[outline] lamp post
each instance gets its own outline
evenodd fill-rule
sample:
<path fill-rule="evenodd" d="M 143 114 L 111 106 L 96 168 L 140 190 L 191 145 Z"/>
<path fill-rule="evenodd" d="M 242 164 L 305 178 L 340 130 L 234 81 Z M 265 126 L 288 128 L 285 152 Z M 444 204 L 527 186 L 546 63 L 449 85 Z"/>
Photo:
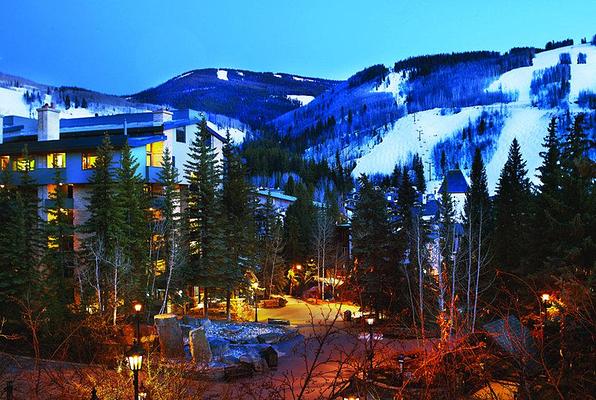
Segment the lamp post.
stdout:
<path fill-rule="evenodd" d="M 140 345 L 135 341 L 132 346 L 130 350 L 126 352 L 126 356 L 128 363 L 129 367 L 133 373 L 134 396 L 134 400 L 140 400 L 139 395 L 139 372 L 142 368 L 143 357 L 144 355 L 144 351 Z"/>
<path fill-rule="evenodd" d="M 548 303 L 550 300 L 550 294 L 546 293 L 541 294 L 542 306 L 544 310 L 543 314 L 542 327 L 542 341 L 544 341 L 544 336 L 547 318 L 547 313 Z"/>
<path fill-rule="evenodd" d="M 258 322 L 258 306 L 257 297 L 258 281 L 257 283 L 256 281 L 251 283 L 251 287 L 253 290 L 254 303 L 255 311 L 255 322 Z"/>
<path fill-rule="evenodd" d="M 368 380 L 372 381 L 373 360 L 374 358 L 373 337 L 373 326 L 375 319 L 372 317 L 368 317 L 367 319 L 366 317 L 366 322 L 369 328 L 369 340 L 370 346 L 369 361 L 370 363 L 368 377 L 367 375 Z"/>
<path fill-rule="evenodd" d="M 136 339 L 139 344 L 140 342 L 140 314 L 142 310 L 142 305 L 140 302 L 136 301 L 134 302 L 133 303 L 133 308 L 135 312 L 136 320 Z"/>

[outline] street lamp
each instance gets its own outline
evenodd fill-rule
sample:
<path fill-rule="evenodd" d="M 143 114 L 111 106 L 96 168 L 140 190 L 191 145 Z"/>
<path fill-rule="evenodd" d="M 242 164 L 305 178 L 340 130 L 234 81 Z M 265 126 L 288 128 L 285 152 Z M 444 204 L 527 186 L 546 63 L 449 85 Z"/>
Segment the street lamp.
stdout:
<path fill-rule="evenodd" d="M 368 317 L 367 319 L 366 317 L 366 322 L 369 328 L 369 333 L 370 349 L 369 360 L 370 364 L 369 367 L 368 380 L 372 380 L 373 361 L 374 357 L 373 338 L 373 325 L 375 321 L 376 320 L 372 317 Z"/>
<path fill-rule="evenodd" d="M 128 363 L 129 367 L 133 373 L 134 395 L 134 400 L 139 400 L 139 382 L 138 376 L 139 372 L 142 368 L 142 364 L 143 360 L 144 352 L 143 348 L 135 341 L 132 346 L 130 350 L 125 353 Z"/>
<path fill-rule="evenodd" d="M 251 283 L 251 287 L 253 291 L 254 302 L 255 310 L 255 322 L 258 322 L 258 307 L 257 296 L 258 282 L 256 281 Z"/>
<path fill-rule="evenodd" d="M 140 302 L 136 301 L 134 302 L 133 303 L 133 308 L 135 312 L 137 329 L 136 328 L 136 332 L 137 342 L 140 343 L 140 314 L 142 310 L 142 305 Z"/>

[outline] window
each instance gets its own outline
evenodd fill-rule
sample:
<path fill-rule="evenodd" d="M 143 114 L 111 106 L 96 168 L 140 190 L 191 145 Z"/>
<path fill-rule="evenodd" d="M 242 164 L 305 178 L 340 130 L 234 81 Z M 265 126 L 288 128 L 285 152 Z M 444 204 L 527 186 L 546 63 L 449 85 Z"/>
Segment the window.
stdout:
<path fill-rule="evenodd" d="M 20 157 L 13 161 L 13 170 L 16 171 L 26 171 L 24 170 L 30 171 L 35 169 L 35 160 L 33 159 L 27 159 Z"/>
<path fill-rule="evenodd" d="M 160 167 L 162 166 L 164 142 L 155 142 L 146 145 L 146 165 L 153 167 Z"/>
<path fill-rule="evenodd" d="M 185 127 L 180 127 L 176 129 L 176 142 L 185 143 L 186 143 L 186 131 Z"/>
<path fill-rule="evenodd" d="M 0 170 L 4 170 L 8 168 L 10 161 L 10 157 L 8 156 L 0 156 Z"/>
<path fill-rule="evenodd" d="M 82 156 L 82 168 L 83 170 L 92 169 L 96 166 L 95 165 L 97 159 L 97 155 L 92 153 L 84 153 Z"/>
<path fill-rule="evenodd" d="M 49 153 L 51 154 L 47 154 L 47 168 L 65 168 L 66 166 L 66 154 L 64 153 Z"/>

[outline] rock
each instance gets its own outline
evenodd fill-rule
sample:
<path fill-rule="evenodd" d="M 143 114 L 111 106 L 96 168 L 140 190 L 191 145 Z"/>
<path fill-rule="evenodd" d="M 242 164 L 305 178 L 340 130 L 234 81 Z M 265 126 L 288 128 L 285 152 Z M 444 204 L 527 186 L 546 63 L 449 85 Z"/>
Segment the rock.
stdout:
<path fill-rule="evenodd" d="M 212 355 L 209 343 L 206 338 L 205 329 L 201 327 L 191 330 L 189 334 L 189 345 L 192 358 L 194 362 L 210 362 L 212 358 Z"/>
<path fill-rule="evenodd" d="M 290 325 L 290 321 L 288 320 L 282 319 L 268 318 L 268 324 L 277 325 Z"/>
<path fill-rule="evenodd" d="M 256 372 L 262 372 L 268 370 L 268 365 L 266 361 L 257 353 L 250 352 L 242 355 L 239 358 L 240 363 L 251 365 Z"/>
<path fill-rule="evenodd" d="M 222 359 L 227 351 L 229 350 L 229 343 L 227 340 L 219 338 L 216 338 L 209 340 L 209 344 L 213 357 L 217 358 L 218 359 Z"/>
<path fill-rule="evenodd" d="M 211 327 L 212 323 L 208 318 L 203 318 L 201 319 L 197 319 L 199 325 L 197 326 L 200 326 L 206 329 L 210 327 Z"/>
<path fill-rule="evenodd" d="M 279 343 L 284 335 L 278 333 L 272 332 L 267 333 L 261 334 L 257 336 L 257 339 L 259 343 L 273 344 Z"/>
<path fill-rule="evenodd" d="M 269 368 L 277 368 L 278 362 L 278 354 L 276 350 L 272 347 L 270 346 L 260 351 L 260 355 L 266 362 Z"/>
<path fill-rule="evenodd" d="M 180 358 L 184 357 L 183 342 L 182 330 L 174 314 L 159 314 L 154 317 L 155 326 L 156 326 L 159 338 L 160 349 L 162 357 L 167 358 Z"/>
<path fill-rule="evenodd" d="M 194 317 L 186 315 L 184 315 L 182 319 L 183 323 L 190 326 L 197 327 L 201 325 L 200 322 L 199 318 Z"/>

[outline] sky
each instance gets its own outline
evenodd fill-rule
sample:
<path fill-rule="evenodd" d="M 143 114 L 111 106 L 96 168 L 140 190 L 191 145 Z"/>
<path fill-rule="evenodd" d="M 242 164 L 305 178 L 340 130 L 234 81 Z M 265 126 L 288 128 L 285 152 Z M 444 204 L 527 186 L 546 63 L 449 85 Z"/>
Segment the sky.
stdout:
<path fill-rule="evenodd" d="M 183 72 L 203 68 L 234 68 L 258 71 L 282 72 L 333 79 L 345 79 L 365 67 L 380 63 L 391 65 L 398 60 L 416 55 L 469 50 L 488 50 L 505 51 L 512 47 L 525 46 L 543 47 L 548 40 L 591 38 L 596 32 L 596 0 L 555 1 L 551 0 L 304 0 L 187 0 L 53 0 L 0 0 L 0 72 L 18 75 L 41 83 L 82 87 L 113 94 L 131 94 L 159 84 Z"/>

